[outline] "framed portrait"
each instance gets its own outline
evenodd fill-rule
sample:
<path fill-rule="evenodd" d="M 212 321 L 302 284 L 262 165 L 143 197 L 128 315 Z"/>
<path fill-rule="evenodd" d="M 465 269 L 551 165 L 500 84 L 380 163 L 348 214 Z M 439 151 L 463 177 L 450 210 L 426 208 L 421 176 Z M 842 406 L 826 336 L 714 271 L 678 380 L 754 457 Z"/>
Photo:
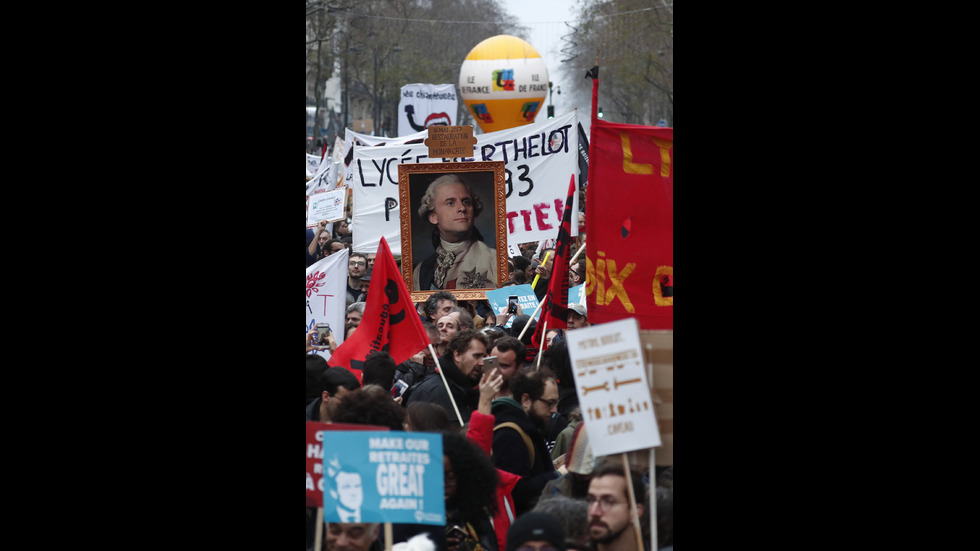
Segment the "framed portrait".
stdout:
<path fill-rule="evenodd" d="M 413 302 L 423 302 L 432 294 L 440 290 L 450 291 L 460 300 L 486 300 L 486 291 L 498 288 L 508 277 L 507 251 L 505 170 L 503 161 L 485 162 L 421 163 L 403 163 L 398 166 L 399 180 L 401 235 L 401 270 Z"/>

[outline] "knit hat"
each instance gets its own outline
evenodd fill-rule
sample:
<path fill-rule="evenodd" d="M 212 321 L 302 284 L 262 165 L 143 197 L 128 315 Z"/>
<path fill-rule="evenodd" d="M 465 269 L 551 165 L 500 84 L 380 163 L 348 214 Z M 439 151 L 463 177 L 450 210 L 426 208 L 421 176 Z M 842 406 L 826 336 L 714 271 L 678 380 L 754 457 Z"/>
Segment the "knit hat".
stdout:
<path fill-rule="evenodd" d="M 565 536 L 564 529 L 555 517 L 546 513 L 532 511 L 522 515 L 508 528 L 506 551 L 514 551 L 528 541 L 542 540 L 548 542 L 559 551 L 565 551 Z"/>

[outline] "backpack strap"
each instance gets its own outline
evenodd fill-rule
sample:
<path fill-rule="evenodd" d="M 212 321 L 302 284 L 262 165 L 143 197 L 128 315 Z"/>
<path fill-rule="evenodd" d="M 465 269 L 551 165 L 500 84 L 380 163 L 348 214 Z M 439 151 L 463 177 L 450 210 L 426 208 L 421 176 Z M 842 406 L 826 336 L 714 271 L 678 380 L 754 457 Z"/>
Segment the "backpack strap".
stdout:
<path fill-rule="evenodd" d="M 534 446 L 529 436 L 523 431 L 519 425 L 513 422 L 504 422 L 494 427 L 494 432 L 501 428 L 511 428 L 517 431 L 522 438 L 527 448 L 530 460 L 530 466 L 532 469 L 535 461 L 535 453 Z"/>

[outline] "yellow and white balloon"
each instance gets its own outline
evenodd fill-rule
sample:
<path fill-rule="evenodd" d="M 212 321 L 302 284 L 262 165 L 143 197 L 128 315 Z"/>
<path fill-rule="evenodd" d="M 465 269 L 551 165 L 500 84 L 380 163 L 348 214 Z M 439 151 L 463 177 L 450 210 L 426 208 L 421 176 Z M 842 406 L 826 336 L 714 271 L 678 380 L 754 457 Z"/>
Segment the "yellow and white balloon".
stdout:
<path fill-rule="evenodd" d="M 508 35 L 498 35 L 482 41 L 473 48 L 462 63 L 459 82 L 460 96 L 484 133 L 512 128 L 532 123 L 543 107 L 549 84 L 546 62 L 532 45 L 522 39 Z"/>

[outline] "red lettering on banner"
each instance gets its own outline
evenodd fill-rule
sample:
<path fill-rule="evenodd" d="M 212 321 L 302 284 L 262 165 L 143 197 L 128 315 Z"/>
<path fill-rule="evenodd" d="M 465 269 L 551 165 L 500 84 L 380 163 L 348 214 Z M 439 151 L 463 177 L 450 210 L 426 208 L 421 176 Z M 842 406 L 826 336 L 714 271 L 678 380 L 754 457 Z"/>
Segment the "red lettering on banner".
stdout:
<path fill-rule="evenodd" d="M 508 227 L 509 233 L 514 233 L 515 230 L 514 219 L 519 215 L 515 212 L 507 212 L 506 215 L 508 222 Z"/>
<path fill-rule="evenodd" d="M 548 213 L 543 211 L 548 207 L 547 203 L 538 203 L 533 206 L 535 212 L 537 225 L 539 230 L 546 230 L 551 229 L 554 227 L 547 222 Z"/>

